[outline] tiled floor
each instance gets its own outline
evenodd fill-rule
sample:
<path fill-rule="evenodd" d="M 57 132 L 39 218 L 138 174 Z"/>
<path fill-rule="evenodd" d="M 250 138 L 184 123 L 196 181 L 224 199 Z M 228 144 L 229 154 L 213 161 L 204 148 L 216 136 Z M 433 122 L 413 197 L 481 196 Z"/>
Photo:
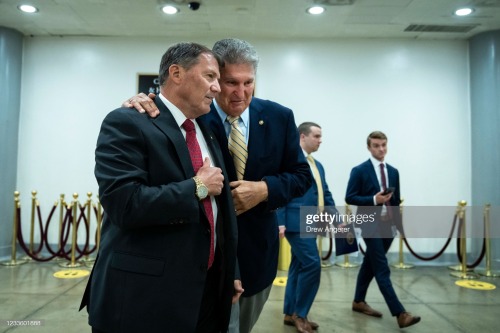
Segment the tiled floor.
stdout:
<path fill-rule="evenodd" d="M 0 266 L 0 332 L 73 333 L 90 332 L 86 312 L 78 312 L 78 307 L 87 278 L 58 279 L 53 276 L 54 272 L 65 270 L 54 263 L 30 263 L 14 267 Z M 422 317 L 422 321 L 418 324 L 403 330 L 409 332 L 471 332 L 499 332 L 500 302 L 500 289 L 486 291 L 463 288 L 456 285 L 457 279 L 450 276 L 450 270 L 446 267 L 430 267 L 418 266 L 410 270 L 392 269 L 392 280 L 401 301 L 409 311 Z M 373 318 L 351 311 L 351 304 L 358 268 L 345 269 L 335 266 L 323 269 L 320 289 L 310 314 L 310 319 L 320 324 L 319 332 L 400 332 L 395 320 L 390 314 L 375 283 L 371 286 L 367 300 L 373 307 L 383 312 L 383 318 Z M 284 286 L 273 286 L 270 297 L 253 332 L 262 333 L 296 332 L 294 327 L 284 326 L 282 313 Z M 42 326 L 8 326 L 8 320 L 42 321 Z M 489 279 L 482 277 L 479 281 L 500 285 L 500 279 Z M 286 272 L 278 271 L 278 276 L 286 276 Z"/>

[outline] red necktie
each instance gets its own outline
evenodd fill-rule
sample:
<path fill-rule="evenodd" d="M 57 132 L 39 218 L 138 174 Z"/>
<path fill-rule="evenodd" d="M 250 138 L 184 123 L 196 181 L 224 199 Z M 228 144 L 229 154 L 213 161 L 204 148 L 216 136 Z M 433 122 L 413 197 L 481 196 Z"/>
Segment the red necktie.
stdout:
<path fill-rule="evenodd" d="M 384 163 L 380 163 L 380 167 L 381 177 L 382 187 L 383 191 L 386 191 L 387 187 L 387 185 L 384 167 Z M 385 204 L 387 212 L 387 217 L 391 218 L 392 217 L 392 213 L 391 208 L 388 201 Z"/>
<path fill-rule="evenodd" d="M 196 137 L 196 132 L 194 123 L 190 119 L 186 119 L 182 126 L 186 131 L 186 141 L 190 155 L 195 174 L 196 174 L 203 164 L 203 160 L 200 147 L 198 141 Z M 214 220 L 212 206 L 210 196 L 208 196 L 202 201 L 210 226 L 210 252 L 208 264 L 208 269 L 212 266 L 214 259 Z"/>

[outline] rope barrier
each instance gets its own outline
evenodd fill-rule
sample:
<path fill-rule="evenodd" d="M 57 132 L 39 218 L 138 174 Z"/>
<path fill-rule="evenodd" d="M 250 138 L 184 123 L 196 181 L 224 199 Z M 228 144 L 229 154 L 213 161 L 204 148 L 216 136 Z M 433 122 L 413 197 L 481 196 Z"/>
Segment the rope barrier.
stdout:
<path fill-rule="evenodd" d="M 419 260 L 428 261 L 433 260 L 437 258 L 442 255 L 448 246 L 451 241 L 453 233 L 455 229 L 458 216 L 458 214 L 455 214 L 454 217 L 451 231 L 449 236 L 443 247 L 437 254 L 430 257 L 424 257 L 420 255 L 419 255 L 412 249 L 407 240 L 406 237 L 403 237 L 403 240 L 406 246 L 412 255 L 419 259 Z"/>
<path fill-rule="evenodd" d="M 45 222 L 43 221 L 41 209 L 35 197 L 36 191 L 33 191 L 31 221 L 30 238 L 33 239 L 34 210 L 36 210 L 40 232 L 40 242 L 37 249 L 33 249 L 33 240 L 29 246 L 25 243 L 21 227 L 22 223 L 21 212 L 21 206 L 19 202 L 19 192 L 15 191 L 13 246 L 13 252 L 15 248 L 15 240 L 30 259 L 40 262 L 47 262 L 57 257 L 72 261 L 80 259 L 98 251 L 100 239 L 100 229 L 103 215 L 100 204 L 92 205 L 89 191 L 86 205 L 81 205 L 76 201 L 77 193 L 72 206 L 64 204 L 64 195 L 61 195 L 61 200 L 53 205 Z M 418 254 L 411 246 L 401 229 L 402 239 L 411 254 L 418 259 L 424 261 L 431 261 L 442 255 L 452 240 L 455 229 L 457 227 L 457 255 L 459 262 L 462 262 L 464 249 L 461 241 L 462 235 L 463 211 L 459 211 L 462 215 L 460 219 L 458 209 L 453 217 L 452 226 L 447 240 L 442 248 L 434 255 L 427 257 Z M 60 205 L 60 218 L 57 251 L 51 247 L 48 240 L 49 227 L 58 204 Z M 471 269 L 477 267 L 485 257 L 487 246 L 486 218 L 486 213 L 483 219 L 485 227 L 481 252 L 476 260 L 471 264 L 465 263 L 467 268 Z M 95 244 L 90 249 L 90 219 L 92 210 L 96 217 L 97 229 L 94 236 Z M 85 226 L 85 241 L 82 246 L 77 243 L 76 236 L 82 222 Z M 325 256 L 321 255 L 321 261 L 329 260 L 333 252 L 333 237 L 329 237 L 329 247 Z M 41 258 L 41 254 L 44 247 L 50 255 Z M 360 252 L 365 256 L 365 250 L 362 245 L 358 244 Z M 15 265 L 15 253 L 14 259 L 5 264 Z M 75 240 L 70 241 L 70 235 L 73 230 Z M 457 220 L 461 220 L 458 227 Z"/>
<path fill-rule="evenodd" d="M 52 208 L 47 219 L 44 224 L 40 207 L 37 203 L 32 205 L 32 224 L 34 221 L 34 211 L 36 210 L 40 232 L 40 241 L 36 250 L 33 249 L 33 242 L 31 241 L 29 247 L 25 242 L 21 227 L 22 223 L 20 205 L 15 206 L 15 224 L 17 231 L 15 235 L 19 245 L 29 258 L 39 262 L 47 262 L 57 257 L 72 261 L 72 249 L 66 249 L 72 228 L 73 214 L 73 207 L 69 206 L 63 207 L 63 200 L 61 200 L 61 214 L 66 208 L 66 212 L 60 222 L 60 232 L 58 236 L 58 249 L 54 250 L 50 245 L 48 238 L 48 230 L 58 203 L 56 202 Z M 90 239 L 90 225 L 87 218 L 85 210 L 87 206 L 92 207 L 90 197 L 86 205 L 79 205 L 79 214 L 77 214 L 75 227 L 77 233 L 83 220 L 85 227 L 85 241 L 83 249 L 75 242 L 75 250 L 77 253 L 73 260 L 77 260 L 92 253 L 97 250 L 98 242 L 91 248 L 89 247 Z M 93 209 L 95 215 L 100 226 L 102 216 L 100 206 Z M 40 254 L 44 248 L 48 251 L 49 256 L 41 258 Z M 35 196 L 36 191 L 32 191 L 33 196 L 32 200 L 34 204 L 36 200 Z M 97 241 L 100 237 L 97 232 L 100 232 L 99 227 L 95 235 Z M 30 238 L 33 239 L 32 235 L 34 232 L 33 227 L 30 230 Z M 92 209 L 88 209 L 89 215 Z"/>

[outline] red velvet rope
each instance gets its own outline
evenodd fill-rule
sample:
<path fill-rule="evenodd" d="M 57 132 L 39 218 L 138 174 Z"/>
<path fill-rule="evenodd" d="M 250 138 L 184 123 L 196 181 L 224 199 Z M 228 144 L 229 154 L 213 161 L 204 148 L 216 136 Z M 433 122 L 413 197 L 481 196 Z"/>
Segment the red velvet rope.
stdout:
<path fill-rule="evenodd" d="M 37 214 L 40 230 L 40 242 L 36 251 L 31 252 L 25 242 L 24 239 L 21 227 L 21 211 L 20 207 L 17 207 L 17 239 L 20 246 L 29 257 L 36 261 L 44 262 L 52 260 L 56 257 L 61 257 L 71 261 L 71 245 L 67 251 L 66 248 L 71 232 L 73 217 L 72 207 L 67 207 L 65 216 L 62 225 L 60 239 L 60 247 L 56 252 L 51 248 L 48 241 L 48 231 L 51 220 L 57 206 L 58 205 L 54 205 L 44 226 L 41 211 L 39 206 L 37 206 Z M 84 249 L 87 249 L 89 244 L 89 227 L 85 213 L 85 206 L 80 206 L 80 213 L 77 220 L 76 226 L 77 232 L 82 220 L 85 222 L 86 235 Z M 90 254 L 96 250 L 97 246 L 96 244 L 93 248 L 86 251 L 80 249 L 79 244 L 75 244 L 75 251 L 79 254 L 75 256 L 76 261 L 82 257 L 82 256 Z M 44 247 L 45 246 L 50 254 L 50 256 L 43 258 L 39 255 Z"/>

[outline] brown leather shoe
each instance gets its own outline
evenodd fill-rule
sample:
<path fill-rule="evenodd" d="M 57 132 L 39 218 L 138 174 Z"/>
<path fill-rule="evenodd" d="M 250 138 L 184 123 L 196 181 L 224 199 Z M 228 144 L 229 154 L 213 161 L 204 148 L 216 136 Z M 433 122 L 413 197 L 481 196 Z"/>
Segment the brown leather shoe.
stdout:
<path fill-rule="evenodd" d="M 313 331 L 307 320 L 304 318 L 296 316 L 294 316 L 294 323 L 296 328 L 299 333 L 312 333 Z"/>
<path fill-rule="evenodd" d="M 285 315 L 284 319 L 283 321 L 285 325 L 291 326 L 295 326 L 295 325 L 292 315 Z"/>
<path fill-rule="evenodd" d="M 407 312 L 403 312 L 397 317 L 397 321 L 400 328 L 403 328 L 411 326 L 419 322 L 422 319 L 418 316 L 414 316 Z"/>
<path fill-rule="evenodd" d="M 371 316 L 378 317 L 382 317 L 382 313 L 373 309 L 365 302 L 357 302 L 353 301 L 352 305 L 352 309 L 353 311 L 362 313 Z"/>
<path fill-rule="evenodd" d="M 295 318 L 291 315 L 285 315 L 284 320 L 284 324 L 290 326 L 295 326 L 294 319 Z M 317 330 L 319 328 L 319 324 L 318 324 L 314 322 L 310 321 L 306 318 L 306 319 L 313 330 Z M 294 316 L 296 316 L 295 314 Z"/>

